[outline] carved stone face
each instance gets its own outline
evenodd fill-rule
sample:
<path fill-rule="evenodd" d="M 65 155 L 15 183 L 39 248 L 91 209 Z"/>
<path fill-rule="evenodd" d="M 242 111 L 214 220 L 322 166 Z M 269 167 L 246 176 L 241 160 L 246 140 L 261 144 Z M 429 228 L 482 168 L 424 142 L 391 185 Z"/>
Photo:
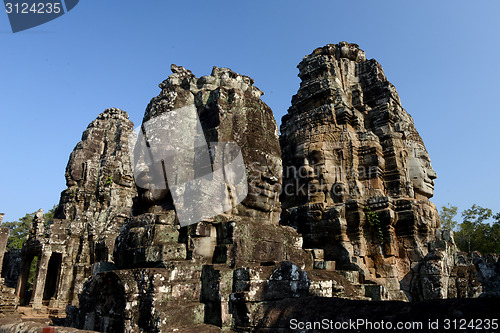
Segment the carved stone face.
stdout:
<path fill-rule="evenodd" d="M 437 179 L 437 175 L 431 166 L 431 162 L 428 154 L 424 146 L 418 143 L 412 143 L 409 145 L 410 151 L 407 163 L 409 176 L 415 192 L 429 198 L 433 197 L 434 185 L 433 179 Z"/>
<path fill-rule="evenodd" d="M 271 212 L 276 207 L 281 185 L 281 178 L 282 166 L 280 157 L 269 155 L 264 158 L 262 156 L 260 159 L 247 164 L 248 170 L 248 195 L 244 202 L 245 206 L 264 212 Z M 244 153 L 248 154 L 250 153 L 246 147 L 243 147 Z"/>
<path fill-rule="evenodd" d="M 341 175 L 342 165 L 342 151 L 338 149 L 330 142 L 305 142 L 297 145 L 293 158 L 294 170 L 288 170 L 285 172 L 295 172 L 298 180 L 298 193 L 304 203 L 329 202 L 333 202 L 335 195 L 341 195 L 342 190 L 340 186 L 337 188 L 336 184 L 340 185 L 345 176 Z"/>
<path fill-rule="evenodd" d="M 198 79 L 188 70 L 172 65 L 173 74 L 161 84 L 162 92 L 147 108 L 144 120 L 147 124 L 156 118 L 161 133 L 175 133 L 169 138 L 160 140 L 162 145 L 174 142 L 175 149 L 170 149 L 172 156 L 185 156 L 185 158 L 172 161 L 165 160 L 164 165 L 143 166 L 143 173 L 135 178 L 145 184 L 145 190 L 140 189 L 134 213 L 157 212 L 174 209 L 172 202 L 176 202 L 176 208 L 184 197 L 177 189 L 189 190 L 196 200 L 201 199 L 214 202 L 213 207 L 220 205 L 225 209 L 217 212 L 239 216 L 258 218 L 262 221 L 272 221 L 278 224 L 281 205 L 279 201 L 282 179 L 281 149 L 279 144 L 278 129 L 272 111 L 259 97 L 263 94 L 253 85 L 253 80 L 226 69 L 214 68 L 212 74 Z M 166 122 L 159 120 L 165 113 L 185 109 L 193 109 L 194 113 L 189 112 L 190 116 Z M 194 191 L 192 186 L 187 187 L 183 185 L 194 180 L 206 184 L 211 176 L 214 181 L 225 182 L 226 186 L 208 186 L 199 191 Z M 148 134 L 149 146 L 155 147 L 155 136 Z M 187 207 L 196 207 L 194 200 L 184 201 Z M 218 200 L 216 193 L 224 193 L 224 200 Z M 205 153 L 208 143 L 210 150 L 209 159 Z M 164 180 L 164 172 L 168 175 L 168 182 Z M 178 216 L 183 214 L 178 212 L 187 209 L 177 209 Z M 191 133 L 196 133 L 195 143 Z M 186 148 L 186 157 L 181 147 Z M 241 180 L 233 184 L 230 180 Z M 160 183 L 162 188 L 153 186 Z M 196 164 L 196 169 L 188 163 Z M 190 170 L 194 170 L 189 174 L 183 175 Z M 208 210 L 199 210 L 204 214 Z M 239 149 L 228 149 L 233 146 Z M 185 122 L 186 126 L 179 126 Z"/>

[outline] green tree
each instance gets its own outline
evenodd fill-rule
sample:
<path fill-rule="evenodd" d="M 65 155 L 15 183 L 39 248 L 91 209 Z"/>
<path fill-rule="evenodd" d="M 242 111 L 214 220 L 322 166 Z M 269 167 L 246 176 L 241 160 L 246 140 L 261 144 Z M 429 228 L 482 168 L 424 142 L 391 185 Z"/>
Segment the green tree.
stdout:
<path fill-rule="evenodd" d="M 440 216 L 441 225 L 443 229 L 447 229 L 453 231 L 455 231 L 458 224 L 458 222 L 454 220 L 457 214 L 457 210 L 458 210 L 457 206 L 452 206 L 452 205 L 448 203 L 447 206 L 442 206 L 439 214 Z"/>
<path fill-rule="evenodd" d="M 57 205 L 54 205 L 50 210 L 45 213 L 44 214 L 44 221 L 47 226 L 47 224 L 51 224 L 53 223 L 54 215 L 55 211 L 57 207 Z"/>
<path fill-rule="evenodd" d="M 462 214 L 463 222 L 458 226 L 458 230 L 455 234 L 455 239 L 458 247 L 463 251 L 469 252 L 476 251 L 483 253 L 498 252 L 499 248 L 498 231 L 499 227 L 499 213 L 494 216 L 491 209 L 482 207 L 474 204 L 471 208 L 463 211 Z M 493 217 L 497 220 L 491 224 L 487 221 Z"/>
<path fill-rule="evenodd" d="M 494 221 L 491 226 L 489 231 L 488 238 L 491 245 L 489 245 L 491 248 L 489 252 L 500 254 L 500 212 L 493 216 L 494 220 Z"/>
<path fill-rule="evenodd" d="M 37 267 L 38 269 L 38 260 L 39 260 L 38 256 L 35 256 L 32 261 L 30 265 L 30 267 L 27 284 L 27 288 L 28 290 L 32 290 L 35 282 Z"/>
<path fill-rule="evenodd" d="M 10 231 L 7 243 L 7 250 L 12 249 L 21 249 L 28 236 L 31 227 L 31 223 L 34 217 L 35 212 L 27 214 L 21 218 L 17 221 L 7 222 L 2 223 L 2 226 L 6 227 L 10 229 Z M 44 220 L 46 224 L 52 222 L 55 210 L 57 206 L 55 204 L 54 207 L 44 214 Z"/>
<path fill-rule="evenodd" d="M 3 226 L 10 229 L 9 236 L 7 242 L 7 250 L 12 249 L 21 249 L 25 241 L 30 229 L 31 223 L 33 219 L 35 213 L 30 213 L 21 218 L 17 221 L 7 222 L 2 223 Z"/>

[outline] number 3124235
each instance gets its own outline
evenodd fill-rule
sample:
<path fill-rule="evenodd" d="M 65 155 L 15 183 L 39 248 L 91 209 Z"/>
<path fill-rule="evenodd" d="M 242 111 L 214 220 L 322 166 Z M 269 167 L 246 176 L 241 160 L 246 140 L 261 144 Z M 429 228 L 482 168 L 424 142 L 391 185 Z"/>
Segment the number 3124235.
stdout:
<path fill-rule="evenodd" d="M 31 4 L 25 3 L 5 3 L 7 15 L 12 13 L 17 14 L 53 14 L 51 13 L 57 14 L 62 12 L 61 3 L 49 3 L 51 2 L 45 3 L 41 2 L 39 3 L 35 3 Z"/>

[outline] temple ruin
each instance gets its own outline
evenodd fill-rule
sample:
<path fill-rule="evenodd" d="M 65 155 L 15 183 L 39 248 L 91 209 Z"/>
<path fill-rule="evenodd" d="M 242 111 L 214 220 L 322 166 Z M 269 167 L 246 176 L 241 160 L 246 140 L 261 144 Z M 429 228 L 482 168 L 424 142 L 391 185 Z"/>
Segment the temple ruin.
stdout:
<path fill-rule="evenodd" d="M 159 85 L 160 93 L 148 103 L 139 132 L 146 138 L 146 147 L 159 138 L 147 134 L 147 122 L 175 113 L 189 117 L 188 110 L 195 110 L 210 157 L 199 170 L 193 166 L 200 163 L 200 152 L 196 149 L 180 158 L 173 156 L 158 161 L 148 157 L 132 139 L 136 134 L 126 112 L 114 108 L 105 110 L 89 125 L 70 157 L 66 171 L 67 189 L 63 191 L 52 223 L 45 223 L 41 209 L 35 214 L 28 239 L 22 250 L 22 264 L 17 286 L 18 304 L 32 307 L 37 312 L 66 316 L 66 326 L 102 332 L 165 332 L 185 330 L 205 332 L 266 330 L 285 333 L 289 316 L 345 316 L 345 312 L 331 313 L 332 304 L 347 309 L 360 308 L 367 312 L 379 301 L 392 300 L 393 311 L 423 313 L 418 301 L 473 298 L 498 294 L 500 268 L 497 255 L 472 256 L 459 252 L 449 231 L 441 229 L 438 212 L 431 200 L 436 176 L 427 151 L 410 115 L 405 111 L 394 86 L 387 79 L 380 65 L 356 45 L 343 42 L 318 48 L 304 58 L 298 66 L 301 83 L 279 130 L 272 111 L 262 100 L 254 81 L 229 69 L 214 67 L 211 74 L 199 78 L 184 67 L 172 65 L 172 74 Z M 166 177 L 166 166 L 180 169 L 179 178 L 192 179 L 232 162 L 220 157 L 213 145 L 227 142 L 239 147 L 246 169 L 247 191 L 244 201 L 233 201 L 235 190 L 229 182 L 223 188 L 231 202 L 229 210 L 187 226 L 181 225 L 174 192 L 181 181 Z M 28 292 L 28 272 L 35 257 L 39 261 L 32 291 Z M 431 303 L 429 309 L 452 308 L 451 304 Z M 218 189 L 209 189 L 198 196 L 203 200 Z M 163 184 L 154 183 L 158 175 L 165 177 Z M 183 126 L 172 126 L 168 131 L 181 131 Z M 467 307 L 458 301 L 454 306 Z"/>

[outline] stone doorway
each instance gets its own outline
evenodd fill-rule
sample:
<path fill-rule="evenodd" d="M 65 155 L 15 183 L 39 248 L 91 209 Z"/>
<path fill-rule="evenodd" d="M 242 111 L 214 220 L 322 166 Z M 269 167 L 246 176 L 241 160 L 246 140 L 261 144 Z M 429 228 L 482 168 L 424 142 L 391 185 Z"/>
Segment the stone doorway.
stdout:
<path fill-rule="evenodd" d="M 22 306 L 29 305 L 33 297 L 33 292 L 35 285 L 36 279 L 38 272 L 39 261 L 40 255 L 28 255 L 25 260 L 23 260 L 18 282 L 18 290 L 17 295 L 19 298 L 19 304 Z"/>
<path fill-rule="evenodd" d="M 43 300 L 47 301 L 57 297 L 57 286 L 58 284 L 62 261 L 62 253 L 52 253 L 48 263 L 47 274 L 44 287 Z"/>

